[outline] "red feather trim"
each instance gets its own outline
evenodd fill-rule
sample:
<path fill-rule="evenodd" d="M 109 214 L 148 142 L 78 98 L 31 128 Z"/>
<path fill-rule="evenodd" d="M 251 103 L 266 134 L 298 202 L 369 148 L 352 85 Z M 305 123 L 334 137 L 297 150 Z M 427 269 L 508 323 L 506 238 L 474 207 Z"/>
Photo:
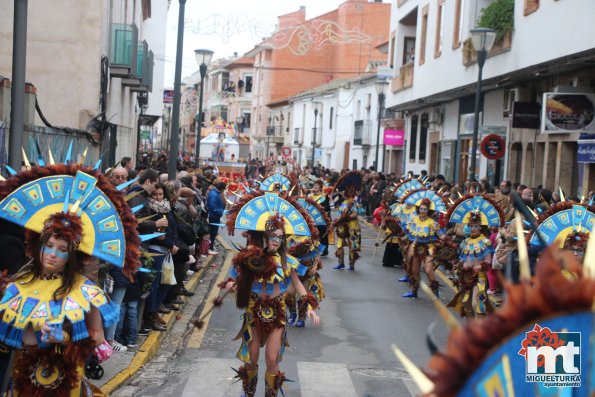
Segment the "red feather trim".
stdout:
<path fill-rule="evenodd" d="M 455 396 L 492 350 L 519 330 L 544 317 L 549 317 L 572 311 L 591 310 L 595 294 L 595 281 L 583 275 L 583 270 L 571 253 L 550 246 L 540 255 L 533 283 L 514 284 L 504 280 L 507 298 L 500 309 L 482 319 L 471 320 L 450 334 L 445 351 L 435 354 L 429 361 L 428 368 L 424 371 L 435 384 L 432 394 L 446 397 Z M 563 275 L 562 269 L 574 274 L 576 278 L 569 279 Z"/>
<path fill-rule="evenodd" d="M 292 256 L 299 258 L 310 252 L 312 246 L 311 241 L 312 240 L 306 240 L 308 241 L 301 242 L 296 244 L 289 248 L 289 254 Z"/>
<path fill-rule="evenodd" d="M 14 381 L 14 387 L 18 394 L 29 397 L 69 397 L 72 390 L 76 388 L 80 379 L 77 372 L 78 367 L 83 366 L 87 357 L 91 355 L 93 347 L 89 339 L 83 342 L 71 343 L 57 351 L 53 348 L 47 349 L 41 349 L 36 346 L 25 348 L 14 365 L 13 377 Z M 40 387 L 32 382 L 32 378 L 35 379 L 34 372 L 40 372 L 43 367 L 54 367 L 60 372 L 63 377 L 62 381 L 55 383 L 52 389 Z"/>
<path fill-rule="evenodd" d="M 275 274 L 277 270 L 277 264 L 273 256 L 267 254 L 262 248 L 254 246 L 249 246 L 236 254 L 232 260 L 232 265 L 237 267 L 240 273 L 252 274 L 254 278 L 262 278 L 267 280 Z"/>
<path fill-rule="evenodd" d="M 282 296 L 280 295 L 273 298 L 258 298 L 254 300 L 254 305 L 252 309 L 254 326 L 266 335 L 275 329 L 284 327 L 286 323 L 286 308 Z"/>
<path fill-rule="evenodd" d="M 308 304 L 312 307 L 311 308 L 315 310 L 319 308 L 319 304 L 315 296 L 310 292 L 308 292 L 300 297 L 301 301 L 304 303 Z"/>
<path fill-rule="evenodd" d="M 107 177 L 98 171 L 84 165 L 78 164 L 58 164 L 56 165 L 49 165 L 42 167 L 32 167 L 31 169 L 22 171 L 4 181 L 0 182 L 0 200 L 2 200 L 19 187 L 27 183 L 44 177 L 60 175 L 66 175 L 75 176 L 79 170 L 88 174 L 96 178 L 97 182 L 96 186 L 110 199 L 119 215 L 123 226 L 126 243 L 126 247 L 125 262 L 123 271 L 132 281 L 132 275 L 137 271 L 140 266 L 140 241 L 137 230 L 137 221 L 128 204 L 124 199 L 124 195 L 113 186 Z M 35 243 L 34 238 L 30 237 L 27 243 Z"/>

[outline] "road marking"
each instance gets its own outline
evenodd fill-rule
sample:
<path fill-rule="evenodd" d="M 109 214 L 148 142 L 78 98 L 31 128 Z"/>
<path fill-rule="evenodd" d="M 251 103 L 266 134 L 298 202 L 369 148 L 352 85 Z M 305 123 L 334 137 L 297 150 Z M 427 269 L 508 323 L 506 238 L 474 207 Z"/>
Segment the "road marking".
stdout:
<path fill-rule="evenodd" d="M 295 383 L 287 383 L 285 390 L 287 396 L 298 397 L 357 397 L 358 395 L 346 364 L 339 363 L 296 362 L 298 378 Z M 233 368 L 238 368 L 242 363 L 236 359 L 214 358 L 200 358 L 193 362 L 192 373 L 200 375 L 189 377 L 182 392 L 180 397 L 205 397 L 209 396 L 224 397 L 236 397 L 242 393 L 241 382 L 235 382 Z M 419 390 L 411 378 L 400 378 L 408 392 L 407 397 L 419 395 Z M 264 394 L 264 374 L 265 370 L 262 366 L 259 371 L 259 379 L 256 396 Z M 401 388 L 401 397 L 406 394 Z"/>
<path fill-rule="evenodd" d="M 216 286 L 227 278 L 229 269 L 230 268 L 233 256 L 228 254 L 220 271 L 216 280 L 215 284 L 212 288 L 206 300 L 200 318 L 213 304 L 213 300 L 219 295 L 220 289 Z M 187 347 L 196 349 L 200 348 L 208 326 L 212 313 L 211 311 L 204 320 L 204 326 L 201 328 L 194 328 L 190 337 Z"/>
<path fill-rule="evenodd" d="M 234 380 L 230 379 L 235 375 L 231 367 L 238 368 L 241 363 L 238 359 L 225 359 L 206 358 L 198 360 L 193 372 L 197 376 L 190 376 L 182 393 L 182 397 L 202 397 L 211 396 L 224 397 L 239 396 L 242 391 L 241 382 L 234 383 Z"/>
<path fill-rule="evenodd" d="M 317 397 L 321 396 L 330 397 L 358 397 L 346 365 L 345 364 L 329 363 L 301 362 L 297 363 L 301 394 L 302 397 Z"/>

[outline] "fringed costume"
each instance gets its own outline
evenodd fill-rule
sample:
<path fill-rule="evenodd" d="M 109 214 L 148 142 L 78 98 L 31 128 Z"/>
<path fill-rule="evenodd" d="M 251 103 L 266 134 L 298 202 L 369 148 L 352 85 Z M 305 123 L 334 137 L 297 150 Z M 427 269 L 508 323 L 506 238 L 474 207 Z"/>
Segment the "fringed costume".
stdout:
<path fill-rule="evenodd" d="M 277 363 L 281 361 L 287 341 L 286 326 L 286 297 L 288 289 L 292 283 L 303 299 L 314 309 L 318 308 L 316 298 L 305 290 L 296 278 L 307 275 L 308 268 L 292 256 L 286 254 L 286 236 L 293 235 L 318 239 L 318 233 L 313 221 L 307 211 L 289 197 L 283 198 L 274 193 L 256 192 L 252 195 L 244 197 L 229 211 L 227 222 L 228 230 L 232 235 L 236 229 L 247 230 L 248 246 L 234 257 L 229 280 L 234 281 L 237 289 L 236 306 L 244 310 L 242 327 L 236 338 L 243 340 L 236 356 L 245 363 L 236 371 L 238 380 L 242 381 L 244 396 L 254 396 L 257 384 L 258 374 L 257 357 L 251 357 L 255 341 L 260 341 L 260 347 L 270 343 L 279 343 Z M 265 376 L 265 397 L 276 397 L 286 377 L 277 367 L 267 369 Z M 270 340 L 274 336 L 278 335 L 281 329 L 280 340 Z M 307 314 L 318 318 L 313 311 Z"/>
<path fill-rule="evenodd" d="M 288 245 L 289 253 L 297 258 L 307 269 L 304 275 L 300 275 L 300 280 L 306 289 L 315 299 L 318 306 L 325 297 L 324 286 L 319 271 L 322 267 L 320 260 L 320 253 L 324 247 L 306 237 L 300 236 L 288 236 Z M 295 294 L 288 294 L 286 300 L 289 312 L 288 324 L 292 326 L 295 322 L 296 327 L 304 327 L 309 303 L 308 301 L 301 298 L 296 300 Z"/>
<path fill-rule="evenodd" d="M 85 361 L 94 351 L 101 357 L 108 358 L 109 346 L 103 337 L 103 330 L 97 323 L 107 327 L 119 319 L 119 308 L 113 305 L 101 289 L 81 274 L 83 260 L 91 256 L 123 268 L 124 273 L 130 277 L 139 269 L 140 240 L 136 230 L 136 220 L 123 195 L 111 185 L 107 178 L 95 170 L 78 164 L 30 167 L 0 183 L 0 218 L 27 228 L 27 251 L 32 260 L 15 275 L 14 282 L 8 285 L 0 302 L 0 341 L 10 347 L 17 350 L 8 395 L 34 397 L 50 396 L 63 397 L 87 397 L 103 395 L 85 379 Z M 61 262 L 62 270 L 49 272 L 57 261 Z M 58 251 L 57 242 L 66 241 L 65 251 Z"/>
<path fill-rule="evenodd" d="M 504 215 L 502 210 L 494 200 L 485 195 L 467 195 L 454 202 L 446 214 L 446 218 L 450 223 L 464 225 L 468 236 L 460 244 L 459 249 L 458 264 L 453 268 L 454 280 L 457 291 L 448 306 L 453 307 L 463 317 L 472 317 L 485 314 L 493 311 L 493 307 L 487 292 L 488 286 L 487 271 L 491 264 L 494 248 L 489 238 L 485 235 L 489 234 L 489 228 L 500 228 L 504 223 Z"/>
<path fill-rule="evenodd" d="M 335 190 L 342 192 L 345 200 L 341 203 L 338 213 L 338 218 L 332 223 L 335 229 L 336 243 L 336 255 L 338 259 L 338 264 L 333 268 L 338 269 L 345 269 L 344 261 L 345 249 L 348 249 L 349 263 L 349 270 L 355 270 L 355 263 L 360 256 L 361 248 L 361 231 L 358 219 L 358 210 L 359 204 L 356 199 L 356 195 L 362 189 L 362 178 L 360 173 L 356 171 L 352 171 L 342 176 L 337 182 L 335 186 Z"/>
<path fill-rule="evenodd" d="M 439 295 L 439 284 L 434 275 L 434 269 L 433 258 L 435 254 L 435 244 L 438 239 L 446 237 L 444 231 L 433 215 L 437 213 L 445 212 L 446 207 L 441 197 L 432 190 L 423 189 L 410 192 L 404 199 L 404 204 L 415 205 L 417 209 L 417 215 L 410 216 L 409 221 L 406 226 L 406 232 L 410 243 L 408 249 L 407 259 L 409 272 L 408 276 L 409 280 L 409 291 L 402 297 L 411 298 L 415 298 L 417 295 L 421 274 L 421 268 L 424 267 L 427 276 L 430 283 L 430 287 L 435 294 Z M 421 212 L 422 206 L 425 212 Z"/>

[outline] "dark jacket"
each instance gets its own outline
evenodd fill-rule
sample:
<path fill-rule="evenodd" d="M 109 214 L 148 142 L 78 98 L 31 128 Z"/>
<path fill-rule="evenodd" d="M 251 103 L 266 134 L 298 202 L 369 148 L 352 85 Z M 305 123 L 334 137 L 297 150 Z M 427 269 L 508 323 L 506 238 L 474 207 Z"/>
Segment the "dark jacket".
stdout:
<path fill-rule="evenodd" d="M 221 193 L 215 187 L 209 191 L 207 201 L 207 206 L 209 217 L 210 222 L 219 222 L 221 217 L 222 217 L 225 209 L 225 204 L 221 196 Z"/>
<path fill-rule="evenodd" d="M 132 187 L 128 193 L 129 194 L 140 191 L 140 194 L 137 195 L 129 200 L 128 203 L 131 209 L 140 205 L 144 205 L 142 209 L 135 213 L 136 218 L 142 218 L 147 216 L 152 215 L 152 213 L 149 207 L 148 202 L 149 196 L 145 189 L 141 185 L 137 185 Z M 141 223 L 139 223 L 137 229 L 140 234 L 150 234 L 158 232 L 155 222 L 156 218 L 151 220 L 146 220 Z"/>

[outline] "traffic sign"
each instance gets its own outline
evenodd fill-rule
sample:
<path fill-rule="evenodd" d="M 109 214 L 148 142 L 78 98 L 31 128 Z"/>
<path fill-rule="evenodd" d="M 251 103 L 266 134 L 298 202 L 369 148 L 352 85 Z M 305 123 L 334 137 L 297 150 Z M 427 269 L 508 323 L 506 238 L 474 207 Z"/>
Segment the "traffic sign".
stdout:
<path fill-rule="evenodd" d="M 286 157 L 290 157 L 292 152 L 290 147 L 282 147 L 282 152 L 281 150 L 282 156 Z"/>
<path fill-rule="evenodd" d="M 499 135 L 491 134 L 484 137 L 481 142 L 480 146 L 482 154 L 488 159 L 493 160 L 500 159 L 504 157 L 505 147 L 505 140 Z"/>

